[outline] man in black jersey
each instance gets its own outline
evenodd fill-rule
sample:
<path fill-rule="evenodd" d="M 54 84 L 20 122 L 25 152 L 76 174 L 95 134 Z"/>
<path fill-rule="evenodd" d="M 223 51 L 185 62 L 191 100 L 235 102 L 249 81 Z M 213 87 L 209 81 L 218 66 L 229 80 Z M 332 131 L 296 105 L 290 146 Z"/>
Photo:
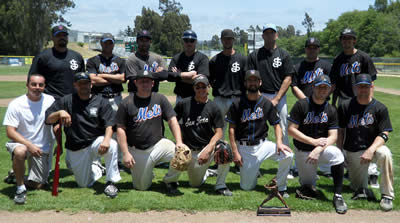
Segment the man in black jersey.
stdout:
<path fill-rule="evenodd" d="M 192 158 L 188 168 L 189 184 L 193 187 L 198 187 L 204 183 L 207 178 L 206 172 L 213 159 L 214 153 L 217 148 L 215 148 L 217 141 L 223 137 L 222 129 L 224 122 L 217 105 L 212 101 L 208 99 L 209 82 L 206 76 L 202 75 L 194 80 L 193 88 L 196 96 L 186 98 L 176 104 L 175 111 L 182 130 L 183 141 L 192 151 Z M 218 175 L 215 187 L 216 192 L 225 196 L 232 196 L 232 192 L 226 187 L 225 180 L 229 171 L 230 163 L 225 164 L 220 164 L 218 167 Z"/>
<path fill-rule="evenodd" d="M 344 166 L 344 157 L 340 149 L 334 146 L 337 139 L 338 125 L 337 112 L 335 107 L 328 103 L 327 99 L 331 90 L 331 84 L 329 76 L 322 74 L 313 81 L 312 90 L 312 96 L 308 98 L 303 98 L 296 102 L 291 111 L 288 120 L 290 121 L 288 131 L 293 138 L 293 142 L 295 146 L 295 161 L 298 169 L 301 187 L 299 192 L 304 193 L 315 189 L 316 183 L 316 172 L 318 164 L 328 164 L 331 170 L 334 183 L 334 191 L 333 204 L 338 214 L 345 214 L 348 210 L 341 194 L 342 191 Z"/>
<path fill-rule="evenodd" d="M 350 187 L 355 191 L 352 199 L 369 198 L 374 198 L 373 192 L 368 189 L 368 167 L 370 162 L 376 162 L 381 171 L 380 185 L 381 197 L 380 207 L 385 211 L 389 211 L 393 208 L 394 190 L 393 186 L 394 182 L 392 159 L 392 155 L 389 148 L 385 144 L 389 138 L 389 134 L 392 130 L 391 124 L 387 107 L 372 97 L 373 87 L 373 80 L 369 74 L 360 74 L 356 77 L 354 89 L 357 96 L 341 104 L 338 110 L 340 127 L 337 145 L 344 150 L 345 155 L 349 172 Z"/>
<path fill-rule="evenodd" d="M 117 164 L 118 158 L 118 153 L 117 142 L 110 137 L 112 137 L 115 112 L 107 100 L 100 96 L 91 94 L 91 81 L 88 73 L 81 72 L 74 75 L 74 86 L 76 89 L 76 93 L 66 95 L 53 103 L 51 107 L 46 110 L 46 124 L 53 124 L 59 122 L 64 126 L 64 130 L 66 137 L 65 148 L 67 149 L 66 158 L 70 168 L 74 175 L 78 186 L 83 187 L 91 187 L 102 175 L 102 170 L 97 161 L 104 155 L 106 167 L 106 178 L 107 182 L 104 192 L 107 196 L 114 198 L 117 194 L 118 190 L 114 184 L 121 179 Z"/>

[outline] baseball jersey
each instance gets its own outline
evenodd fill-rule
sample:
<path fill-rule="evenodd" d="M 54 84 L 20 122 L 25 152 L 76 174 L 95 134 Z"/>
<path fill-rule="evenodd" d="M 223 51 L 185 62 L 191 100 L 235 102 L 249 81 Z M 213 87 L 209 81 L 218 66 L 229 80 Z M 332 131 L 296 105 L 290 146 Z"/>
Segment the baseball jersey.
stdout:
<path fill-rule="evenodd" d="M 51 95 L 56 99 L 60 98 L 67 94 L 73 93 L 75 91 L 73 85 L 73 78 L 75 73 L 82 72 L 85 70 L 85 64 L 83 59 L 81 55 L 74 51 L 69 49 L 65 52 L 57 52 L 54 47 L 43 51 L 33 59 L 33 61 L 28 74 L 40 74 L 44 76 L 46 85 L 44 93 Z"/>
<path fill-rule="evenodd" d="M 186 56 L 184 52 L 182 52 L 174 56 L 170 62 L 168 70 L 172 72 L 172 67 L 175 67 L 182 72 L 197 71 L 197 74 L 202 74 L 209 77 L 209 62 L 208 57 L 200 52 L 196 51 L 193 55 L 189 56 L 190 57 Z M 189 97 L 195 95 L 192 84 L 188 84 L 180 81 L 177 81 L 174 89 L 174 93 L 179 96 L 183 98 Z"/>
<path fill-rule="evenodd" d="M 275 108 L 272 104 L 266 97 L 260 96 L 256 101 L 252 101 L 248 100 L 246 96 L 242 96 L 238 101 L 233 102 L 226 116 L 226 121 L 236 125 L 235 130 L 235 134 L 236 140 L 241 141 L 245 141 L 253 143 L 258 141 L 263 140 L 268 136 L 268 129 L 267 120 L 272 126 L 280 123 L 280 119 Z"/>
<path fill-rule="evenodd" d="M 98 95 L 92 95 L 89 100 L 81 100 L 75 92 L 74 94 L 70 94 L 63 97 L 54 102 L 52 106 L 46 111 L 46 119 L 51 114 L 60 110 L 64 110 L 70 114 L 72 122 L 71 127 L 64 126 L 64 130 L 66 137 L 65 148 L 74 151 L 82 149 L 90 145 L 98 137 L 104 135 L 107 127 L 114 125 L 114 120 L 115 112 L 112 108 L 108 100 Z"/>
<path fill-rule="evenodd" d="M 183 138 L 183 142 L 193 150 L 198 151 L 202 150 L 209 143 L 211 139 L 215 134 L 214 128 L 223 128 L 224 122 L 221 114 L 217 106 L 213 101 L 209 100 L 205 103 L 200 103 L 195 100 L 194 97 L 188 97 L 177 103 L 175 107 L 175 111 L 177 115 L 177 118 L 180 123 Z"/>
<path fill-rule="evenodd" d="M 136 53 L 129 56 L 126 63 L 126 80 L 129 80 L 128 85 L 128 91 L 130 92 L 134 92 L 138 91 L 133 81 L 136 78 L 138 71 L 143 70 L 154 72 L 156 71 L 157 67 L 165 67 L 165 63 L 162 57 L 159 55 L 149 51 L 149 55 L 144 56 L 136 52 Z M 154 80 L 154 85 L 152 89 L 153 92 L 158 92 L 159 86 L 159 82 L 158 80 Z"/>
<path fill-rule="evenodd" d="M 21 134 L 25 139 L 31 142 L 35 145 L 41 148 L 43 152 L 48 153 L 52 148 L 53 143 L 54 139 L 52 132 L 52 125 L 45 125 L 45 113 L 46 109 L 50 107 L 54 103 L 54 98 L 51 96 L 43 93 L 41 99 L 38 101 L 32 101 L 25 95 L 20 96 L 15 99 L 8 105 L 6 113 L 3 122 L 3 126 L 10 126 L 15 127 L 17 132 Z"/>
<path fill-rule="evenodd" d="M 377 80 L 377 72 L 375 67 L 371 59 L 368 54 L 358 49 L 355 54 L 351 55 L 345 55 L 343 52 L 337 56 L 334 60 L 331 71 L 330 76 L 332 84 L 336 84 L 336 88 L 338 91 L 340 97 L 344 99 L 349 99 L 355 96 L 353 91 L 353 87 L 357 75 L 363 73 L 367 73 L 371 75 L 372 80 Z"/>
<path fill-rule="evenodd" d="M 104 57 L 104 56 L 100 54 L 88 59 L 87 63 L 86 68 L 89 73 L 100 74 L 125 74 L 125 60 L 117 56 L 113 55 L 109 58 Z M 117 84 L 111 83 L 111 84 L 100 86 L 93 86 L 91 91 L 95 94 L 109 94 L 122 92 L 123 88 L 122 84 Z"/>
<path fill-rule="evenodd" d="M 387 107 L 375 99 L 373 99 L 368 105 L 362 105 L 357 102 L 356 97 L 346 101 L 338 107 L 339 122 L 339 126 L 346 129 L 345 138 L 343 148 L 351 152 L 354 152 L 368 149 L 372 144 L 376 137 L 382 132 L 386 131 L 391 132 L 392 128 Z"/>
<path fill-rule="evenodd" d="M 239 96 L 245 92 L 244 83 L 246 57 L 237 52 L 236 51 L 233 55 L 227 56 L 221 52 L 210 60 L 209 65 L 210 76 L 209 79 L 211 85 L 213 89 L 212 92 L 213 96 L 223 96 L 221 97 Z"/>
<path fill-rule="evenodd" d="M 321 105 L 314 103 L 313 98 L 306 98 L 297 101 L 293 107 L 288 118 L 292 122 L 298 125 L 298 130 L 307 136 L 311 137 L 315 139 L 322 137 L 328 137 L 328 131 L 332 129 L 337 129 L 339 128 L 336 108 L 327 101 Z M 297 149 L 304 151 L 312 151 L 315 147 L 311 145 L 303 143 L 293 138 L 293 142 Z"/>
<path fill-rule="evenodd" d="M 310 98 L 312 94 L 312 89 L 313 81 L 319 76 L 323 74 L 328 75 L 330 74 L 331 67 L 330 63 L 324 60 L 320 59 L 316 61 L 312 62 L 308 62 L 305 60 L 296 65 L 295 70 L 296 68 L 296 73 L 293 78 L 292 81 L 292 86 L 297 86 L 305 95 L 305 96 Z"/>
<path fill-rule="evenodd" d="M 125 127 L 128 145 L 132 147 L 133 146 L 138 149 L 145 150 L 154 145 L 165 136 L 163 134 L 164 127 L 163 120 L 169 120 L 176 115 L 171 105 L 165 96 L 154 92 L 147 98 L 139 98 L 136 94 L 127 96 L 121 103 L 117 112 L 116 119 L 116 124 Z"/>
<path fill-rule="evenodd" d="M 267 49 L 263 47 L 254 51 L 248 56 L 247 61 L 247 66 L 246 70 L 259 70 L 262 81 L 262 85 L 260 89 L 261 93 L 274 93 L 279 91 L 283 81 L 287 76 L 292 76 L 295 72 L 294 66 L 291 61 L 290 55 L 284 50 L 280 48 L 276 48 L 271 50 L 267 50 Z"/>

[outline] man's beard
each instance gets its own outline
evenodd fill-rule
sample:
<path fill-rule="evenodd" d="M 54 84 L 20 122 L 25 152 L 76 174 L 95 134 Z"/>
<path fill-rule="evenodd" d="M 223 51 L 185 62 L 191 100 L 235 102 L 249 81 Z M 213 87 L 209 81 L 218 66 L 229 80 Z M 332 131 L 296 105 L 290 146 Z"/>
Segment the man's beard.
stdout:
<path fill-rule="evenodd" d="M 247 89 L 249 93 L 255 93 L 259 91 L 260 87 L 250 87 Z"/>

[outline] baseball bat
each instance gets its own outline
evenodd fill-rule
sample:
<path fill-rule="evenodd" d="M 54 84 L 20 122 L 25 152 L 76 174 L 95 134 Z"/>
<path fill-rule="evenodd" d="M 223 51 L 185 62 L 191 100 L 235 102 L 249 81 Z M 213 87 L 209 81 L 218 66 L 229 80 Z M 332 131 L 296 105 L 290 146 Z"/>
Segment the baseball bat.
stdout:
<path fill-rule="evenodd" d="M 52 196 L 58 196 L 59 177 L 59 163 L 62 147 L 62 126 L 61 123 L 57 132 L 56 130 L 56 136 L 57 146 L 56 151 L 56 159 L 54 173 L 53 181 Z"/>

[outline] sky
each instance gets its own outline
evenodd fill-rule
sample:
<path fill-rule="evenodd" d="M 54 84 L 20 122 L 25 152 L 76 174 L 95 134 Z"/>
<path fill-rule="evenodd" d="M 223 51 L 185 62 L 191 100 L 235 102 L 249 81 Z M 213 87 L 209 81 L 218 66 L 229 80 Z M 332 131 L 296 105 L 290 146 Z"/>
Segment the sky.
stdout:
<path fill-rule="evenodd" d="M 330 19 L 337 19 L 342 13 L 355 10 L 367 10 L 369 6 L 374 4 L 375 0 L 280 0 L 276 1 L 266 0 L 255 0 L 251 1 L 239 0 L 202 0 L 198 1 L 188 0 L 177 0 L 183 7 L 182 13 L 189 15 L 192 28 L 197 34 L 199 40 L 210 40 L 215 33 L 219 36 L 222 29 L 238 27 L 245 30 L 251 25 L 261 27 L 269 22 L 285 28 L 289 25 L 294 25 L 296 30 L 300 30 L 305 34 L 305 28 L 301 23 L 304 19 L 305 11 L 310 15 L 314 23 L 314 30 L 318 31 L 323 30 Z M 121 30 L 126 29 L 128 25 L 134 28 L 134 20 L 137 15 L 141 15 L 141 10 L 143 6 L 151 9 L 161 14 L 158 9 L 159 0 L 74 0 L 76 7 L 67 11 L 64 17 L 73 24 L 71 29 L 83 31 L 109 32 L 115 35 Z"/>

